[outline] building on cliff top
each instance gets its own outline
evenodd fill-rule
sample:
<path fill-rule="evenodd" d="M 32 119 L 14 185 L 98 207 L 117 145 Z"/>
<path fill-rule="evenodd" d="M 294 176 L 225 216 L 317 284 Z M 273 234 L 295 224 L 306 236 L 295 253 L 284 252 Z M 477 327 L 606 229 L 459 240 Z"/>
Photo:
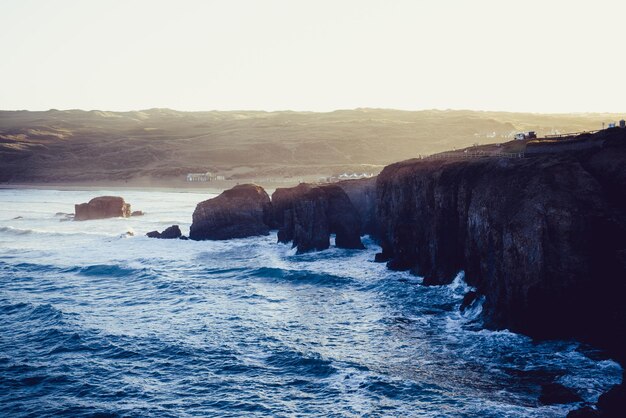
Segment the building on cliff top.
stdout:
<path fill-rule="evenodd" d="M 535 139 L 537 138 L 536 132 L 534 131 L 527 131 L 529 132 L 524 132 L 515 134 L 514 139 L 516 140 Z"/>

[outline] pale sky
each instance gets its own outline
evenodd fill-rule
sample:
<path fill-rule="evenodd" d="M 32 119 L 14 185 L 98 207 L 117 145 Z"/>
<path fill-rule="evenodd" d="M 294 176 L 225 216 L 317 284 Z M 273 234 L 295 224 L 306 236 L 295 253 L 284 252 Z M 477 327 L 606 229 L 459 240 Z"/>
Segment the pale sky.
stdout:
<path fill-rule="evenodd" d="M 544 112 L 626 112 L 626 2 L 622 0 L 567 1 L 533 0 L 305 0 L 184 0 L 168 1 L 146 0 L 0 0 L 0 109 L 71 109 L 132 110 L 161 107 L 183 110 L 301 110 L 324 111 L 362 107 L 409 109 L 465 109 Z"/>

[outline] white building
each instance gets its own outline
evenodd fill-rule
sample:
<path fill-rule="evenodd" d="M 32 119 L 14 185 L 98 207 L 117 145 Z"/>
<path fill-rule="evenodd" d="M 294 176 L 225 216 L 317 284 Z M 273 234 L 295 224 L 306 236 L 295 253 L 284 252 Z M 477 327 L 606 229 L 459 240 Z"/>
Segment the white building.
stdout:
<path fill-rule="evenodd" d="M 186 179 L 186 181 L 191 182 L 203 182 L 219 180 L 225 180 L 225 176 L 221 175 L 214 175 L 216 174 L 209 172 L 205 172 L 207 173 L 188 173 Z"/>

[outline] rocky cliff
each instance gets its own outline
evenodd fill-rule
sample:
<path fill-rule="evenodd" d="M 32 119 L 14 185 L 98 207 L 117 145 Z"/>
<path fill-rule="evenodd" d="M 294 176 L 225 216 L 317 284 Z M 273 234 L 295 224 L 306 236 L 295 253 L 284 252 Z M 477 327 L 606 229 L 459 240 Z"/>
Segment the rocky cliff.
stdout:
<path fill-rule="evenodd" d="M 273 212 L 273 224 L 278 230 L 278 240 L 285 243 L 290 242 L 297 248 L 299 253 L 315 250 L 327 249 L 330 245 L 330 234 L 336 234 L 335 245 L 342 248 L 360 249 L 364 248 L 360 240 L 361 230 L 361 219 L 357 210 L 344 190 L 336 184 L 318 185 L 301 184 L 293 188 L 278 188 L 272 196 Z"/>
<path fill-rule="evenodd" d="M 92 199 L 87 203 L 76 204 L 74 220 L 79 221 L 85 220 L 100 219 L 115 217 L 129 217 L 131 214 L 131 209 L 130 204 L 126 203 L 122 197 L 112 196 L 100 196 Z"/>
<path fill-rule="evenodd" d="M 240 238 L 259 235 L 267 235 L 270 229 L 271 211 L 271 205 L 269 197 L 262 187 L 250 184 L 236 186 L 214 198 L 199 203 L 193 214 L 189 237 L 193 240 L 221 240 L 235 238 Z"/>
<path fill-rule="evenodd" d="M 376 177 L 368 178 L 354 180 L 347 180 L 336 183 L 346 194 L 356 210 L 359 216 L 361 223 L 360 235 L 376 235 L 378 232 L 378 224 L 376 210 L 377 204 L 376 181 Z"/>
<path fill-rule="evenodd" d="M 521 159 L 492 158 L 452 160 L 411 160 L 391 165 L 384 169 L 377 181 L 379 236 L 383 252 L 378 258 L 387 261 L 390 268 L 410 270 L 425 277 L 424 284 L 447 284 L 460 269 L 465 271 L 467 281 L 486 297 L 483 311 L 486 324 L 494 328 L 506 328 L 538 337 L 582 339 L 606 348 L 623 361 L 626 350 L 626 306 L 622 301 L 626 285 L 626 210 L 624 196 L 626 188 L 626 130 L 619 130 L 608 136 L 595 138 L 602 146 L 581 150 L 551 150 Z"/>
<path fill-rule="evenodd" d="M 614 129 L 571 141 L 534 145 L 530 157 L 511 159 L 496 155 L 479 158 L 441 158 L 408 160 L 385 167 L 378 178 L 324 185 L 302 184 L 296 187 L 276 190 L 270 203 L 266 193 L 257 186 L 239 186 L 199 205 L 196 209 L 190 235 L 191 239 L 220 239 L 265 234 L 271 229 L 278 229 L 279 242 L 292 242 L 299 253 L 329 248 L 331 234 L 335 234 L 338 248 L 363 248 L 360 237 L 364 233 L 372 234 L 381 244 L 382 253 L 376 256 L 378 261 L 387 261 L 390 268 L 411 271 L 424 277 L 424 285 L 449 284 L 459 271 L 464 270 L 466 279 L 485 299 L 483 314 L 486 326 L 493 328 L 506 328 L 540 338 L 576 338 L 606 348 L 623 363 L 626 359 L 626 306 L 621 300 L 626 290 L 626 165 L 626 129 Z"/>

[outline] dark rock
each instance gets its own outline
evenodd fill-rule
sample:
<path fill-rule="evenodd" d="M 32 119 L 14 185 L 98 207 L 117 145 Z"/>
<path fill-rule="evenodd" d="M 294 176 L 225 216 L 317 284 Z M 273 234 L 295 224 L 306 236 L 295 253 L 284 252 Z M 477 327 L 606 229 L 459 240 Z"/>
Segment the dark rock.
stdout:
<path fill-rule="evenodd" d="M 76 204 L 74 220 L 79 221 L 85 220 L 100 219 L 116 217 L 129 217 L 131 212 L 130 204 L 126 203 L 122 197 L 112 196 L 102 196 L 91 199 L 88 203 Z"/>
<path fill-rule="evenodd" d="M 161 234 L 160 238 L 165 239 L 176 239 L 181 237 L 182 235 L 181 231 L 178 225 L 172 225 L 164 230 Z"/>
<path fill-rule="evenodd" d="M 181 240 L 188 240 L 190 239 L 186 236 L 182 235 L 178 238 Z"/>
<path fill-rule="evenodd" d="M 138 211 L 133 211 L 130 216 L 134 217 L 135 216 L 142 216 L 146 214 L 142 211 L 140 210 L 136 210 Z"/>
<path fill-rule="evenodd" d="M 619 360 L 626 356 L 626 305 L 622 300 L 626 290 L 626 207 L 623 192 L 626 188 L 626 141 L 606 142 L 603 147 L 520 159 L 487 158 L 460 160 L 409 160 L 386 167 L 377 178 L 377 206 L 382 252 L 380 259 L 389 259 L 389 268 L 411 271 L 425 277 L 424 284 L 449 284 L 460 270 L 465 270 L 466 281 L 484 295 L 483 318 L 488 328 L 505 328 L 539 338 L 576 338 L 609 350 Z"/>
<path fill-rule="evenodd" d="M 292 205 L 293 233 L 293 246 L 297 248 L 298 253 L 323 250 L 329 248 L 330 242 L 330 228 L 329 221 L 326 215 L 328 208 L 328 203 L 323 192 L 320 188 L 314 187 L 308 190 L 297 199 Z"/>
<path fill-rule="evenodd" d="M 601 395 L 597 403 L 598 410 L 602 413 L 601 417 L 624 417 L 626 414 L 626 387 L 623 381 L 622 384 L 613 386 L 609 391 Z"/>
<path fill-rule="evenodd" d="M 382 252 L 375 254 L 375 259 L 374 261 L 378 263 L 387 262 L 389 261 L 389 257 L 385 254 Z"/>
<path fill-rule="evenodd" d="M 336 234 L 335 245 L 340 248 L 353 249 L 365 249 L 360 239 L 361 231 L 361 222 L 359 214 L 355 207 L 342 187 L 338 184 L 321 185 L 320 188 L 328 205 L 326 214 L 328 221 L 330 232 Z"/>
<path fill-rule="evenodd" d="M 376 193 L 376 177 L 368 178 L 354 180 L 348 180 L 335 183 L 344 190 L 350 201 L 358 213 L 361 222 L 360 231 L 360 235 L 368 234 L 375 237 L 378 233 L 376 211 L 377 204 Z"/>
<path fill-rule="evenodd" d="M 278 241 L 284 243 L 293 242 L 293 246 L 298 248 L 298 254 L 314 250 L 323 250 L 328 248 L 330 244 L 330 234 L 336 234 L 335 246 L 342 248 L 360 249 L 364 248 L 360 240 L 361 223 L 358 213 L 343 189 L 335 184 L 320 185 L 301 184 L 292 188 L 278 188 L 272 196 L 273 210 L 273 225 L 278 227 Z"/>
<path fill-rule="evenodd" d="M 541 386 L 541 393 L 539 398 L 539 402 L 544 405 L 559 404 L 579 402 L 583 399 L 573 390 L 557 383 L 549 383 Z"/>
<path fill-rule="evenodd" d="M 299 186 L 288 188 L 277 188 L 272 195 L 272 207 L 273 211 L 271 225 L 273 229 L 278 229 L 278 241 L 282 243 L 287 243 L 293 241 L 294 235 L 294 221 L 293 217 L 294 213 L 293 206 L 296 201 L 302 198 L 304 194 L 311 190 L 311 186 L 302 182 Z"/>
<path fill-rule="evenodd" d="M 272 206 L 268 195 L 261 187 L 250 184 L 236 186 L 224 192 L 215 198 L 204 201 L 198 204 L 193 214 L 193 222 L 191 226 L 189 238 L 193 240 L 221 240 L 269 234 L 269 226 L 272 216 Z"/>
<path fill-rule="evenodd" d="M 473 302 L 477 300 L 479 296 L 478 292 L 474 291 L 470 291 L 465 294 L 461 304 L 460 307 L 460 311 L 462 312 L 472 305 Z"/>
<path fill-rule="evenodd" d="M 161 232 L 155 231 L 147 232 L 146 236 L 150 238 L 167 239 L 174 239 L 181 238 L 182 234 L 180 229 L 178 225 L 172 225 Z"/>

